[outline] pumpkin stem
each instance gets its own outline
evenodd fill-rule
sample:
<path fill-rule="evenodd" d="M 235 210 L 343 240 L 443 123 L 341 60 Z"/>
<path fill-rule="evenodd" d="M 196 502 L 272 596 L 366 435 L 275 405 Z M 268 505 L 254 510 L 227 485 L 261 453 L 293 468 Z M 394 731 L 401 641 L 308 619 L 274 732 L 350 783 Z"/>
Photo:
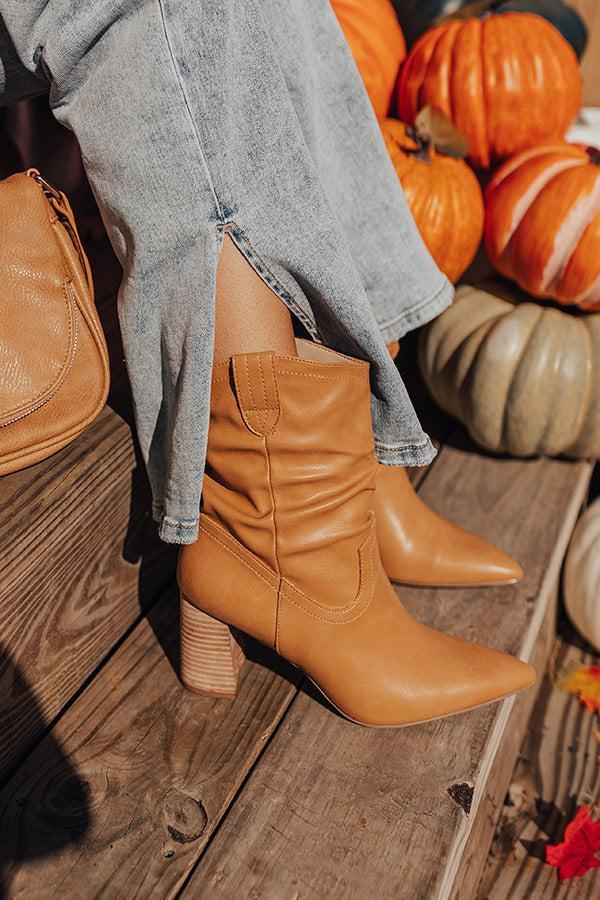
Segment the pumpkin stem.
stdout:
<path fill-rule="evenodd" d="M 596 165 L 600 165 L 600 148 L 590 146 L 586 148 L 587 154 L 591 162 Z"/>
<path fill-rule="evenodd" d="M 482 19 L 488 18 L 495 13 L 505 0 L 473 0 L 450 12 L 439 16 L 433 22 L 434 25 L 442 24 L 454 20 L 475 17 Z"/>
<path fill-rule="evenodd" d="M 415 157 L 419 161 L 431 164 L 432 160 L 431 155 L 431 140 L 427 137 L 411 127 L 406 127 L 406 135 L 418 145 L 415 149 L 403 147 L 403 152 L 407 155 Z"/>

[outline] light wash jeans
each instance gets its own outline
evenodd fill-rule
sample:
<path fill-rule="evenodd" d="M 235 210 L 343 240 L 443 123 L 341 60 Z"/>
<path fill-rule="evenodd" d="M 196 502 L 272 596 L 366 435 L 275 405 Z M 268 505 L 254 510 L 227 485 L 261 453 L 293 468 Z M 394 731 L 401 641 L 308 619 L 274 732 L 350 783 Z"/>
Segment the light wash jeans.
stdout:
<path fill-rule="evenodd" d="M 372 414 L 378 458 L 389 465 L 422 465 L 435 455 L 384 344 L 436 316 L 452 299 L 452 289 L 427 252 L 414 225 L 354 63 L 327 0 L 0 0 L 0 11 L 17 54 L 2 50 L 6 98 L 29 93 L 49 85 L 51 106 L 58 120 L 74 131 L 110 237 L 124 270 L 119 312 L 141 446 L 148 468 L 162 538 L 185 544 L 196 538 L 209 415 L 216 266 L 224 232 L 228 232 L 254 268 L 318 342 L 371 362 Z"/>

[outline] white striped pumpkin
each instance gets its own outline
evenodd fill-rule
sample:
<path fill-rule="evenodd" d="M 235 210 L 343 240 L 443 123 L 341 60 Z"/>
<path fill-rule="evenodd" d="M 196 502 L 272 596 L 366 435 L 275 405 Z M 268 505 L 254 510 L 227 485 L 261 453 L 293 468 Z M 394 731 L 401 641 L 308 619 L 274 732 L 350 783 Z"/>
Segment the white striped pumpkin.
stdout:
<path fill-rule="evenodd" d="M 518 283 L 521 288 L 534 296 L 554 299 L 563 304 L 577 306 L 588 311 L 600 310 L 600 150 L 557 141 L 537 145 L 514 156 L 501 166 L 488 185 L 485 196 L 486 210 L 486 245 L 491 261 L 501 273 Z"/>

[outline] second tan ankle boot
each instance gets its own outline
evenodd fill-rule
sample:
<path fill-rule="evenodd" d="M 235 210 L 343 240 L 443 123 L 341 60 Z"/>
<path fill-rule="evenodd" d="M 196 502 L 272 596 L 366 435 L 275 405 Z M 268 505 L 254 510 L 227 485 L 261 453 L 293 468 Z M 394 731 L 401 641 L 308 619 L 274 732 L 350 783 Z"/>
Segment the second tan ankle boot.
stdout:
<path fill-rule="evenodd" d="M 474 534 L 453 524 L 429 508 L 416 493 L 405 470 L 379 465 L 376 478 L 375 507 L 379 548 L 383 567 L 390 580 L 408 585 L 447 587 L 480 587 L 514 583 L 522 579 L 523 571 L 519 564 L 488 542 Z"/>
<path fill-rule="evenodd" d="M 182 548 L 178 572 L 182 598 L 182 679 L 191 689 L 219 696 L 233 696 L 243 656 L 240 646 L 240 631 L 253 636 L 302 669 L 339 711 L 358 723 L 381 726 L 400 726 L 458 712 L 501 698 L 534 682 L 535 674 L 529 666 L 507 655 L 437 632 L 414 620 L 398 600 L 382 568 L 377 547 L 373 501 L 376 466 L 370 412 L 368 365 L 299 341 L 302 358 L 284 358 L 268 353 L 242 355 L 215 367 L 200 536 L 196 543 Z"/>

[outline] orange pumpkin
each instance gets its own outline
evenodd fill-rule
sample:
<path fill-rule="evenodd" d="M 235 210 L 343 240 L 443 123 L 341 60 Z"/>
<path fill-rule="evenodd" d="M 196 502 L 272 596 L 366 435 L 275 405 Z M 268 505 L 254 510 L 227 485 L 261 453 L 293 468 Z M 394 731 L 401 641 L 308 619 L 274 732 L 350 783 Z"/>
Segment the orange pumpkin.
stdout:
<path fill-rule="evenodd" d="M 406 44 L 391 0 L 350 0 L 331 0 L 331 4 L 344 32 L 377 116 L 381 118 L 388 114 L 389 109 L 400 66 L 406 55 Z"/>
<path fill-rule="evenodd" d="M 413 47 L 404 65 L 398 88 L 399 116 L 411 125 L 421 107 L 430 105 L 444 113 L 467 138 L 470 146 L 470 158 L 477 167 L 488 168 L 494 159 L 500 159 L 546 139 L 563 137 L 576 116 L 581 105 L 582 85 L 576 56 L 572 48 L 554 27 L 540 16 L 526 13 L 506 13 L 482 18 L 469 18 L 445 23 L 424 34 Z"/>
<path fill-rule="evenodd" d="M 491 260 L 500 272 L 518 283 L 524 290 L 537 297 L 546 297 L 590 311 L 600 311 L 600 150 L 561 142 L 548 142 L 525 151 L 508 160 L 497 172 L 490 182 L 486 192 L 486 246 Z"/>
<path fill-rule="evenodd" d="M 452 282 L 456 282 L 473 260 L 483 236 L 484 222 L 484 210 L 482 194 L 477 178 L 464 161 L 439 154 L 427 140 L 397 120 L 387 119 L 381 123 L 384 139 L 405 194 L 413 217 L 426 245 L 437 264 Z"/>

